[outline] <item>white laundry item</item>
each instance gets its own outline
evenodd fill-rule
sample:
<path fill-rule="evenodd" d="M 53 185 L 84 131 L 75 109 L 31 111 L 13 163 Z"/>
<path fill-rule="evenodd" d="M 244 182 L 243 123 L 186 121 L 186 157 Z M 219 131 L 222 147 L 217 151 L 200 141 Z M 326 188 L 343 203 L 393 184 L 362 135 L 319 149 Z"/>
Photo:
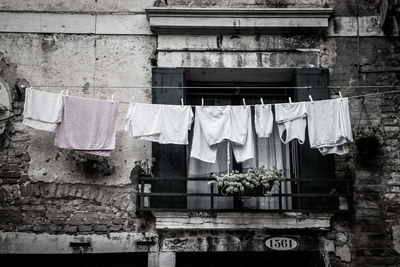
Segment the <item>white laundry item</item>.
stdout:
<path fill-rule="evenodd" d="M 128 131 L 129 135 L 135 137 L 139 138 L 143 138 L 147 136 L 152 136 L 161 134 L 161 122 L 162 106 L 160 105 L 147 104 L 137 103 L 130 103 L 126 117 L 125 131 Z"/>
<path fill-rule="evenodd" d="M 275 116 L 281 141 L 286 144 L 292 140 L 297 139 L 300 144 L 303 144 L 305 140 L 305 130 L 307 123 L 307 102 L 300 102 L 296 103 L 291 103 L 275 104 Z M 284 141 L 284 133 L 286 137 Z"/>
<path fill-rule="evenodd" d="M 240 145 L 236 143 L 232 143 L 232 147 L 235 158 L 237 162 L 243 162 L 247 160 L 255 158 L 255 141 L 253 129 L 250 108 L 247 114 L 247 137 L 244 144 Z"/>
<path fill-rule="evenodd" d="M 41 91 L 30 89 L 26 89 L 25 95 L 24 112 L 23 124 L 30 127 L 35 129 L 53 132 L 55 131 L 62 118 L 62 112 L 63 108 L 62 101 L 62 95 L 58 94 Z"/>
<path fill-rule="evenodd" d="M 192 145 L 191 149 L 190 158 L 193 158 L 198 159 L 204 162 L 213 163 L 215 163 L 217 155 L 218 145 L 215 145 L 211 146 L 208 144 L 206 139 L 203 133 L 202 128 L 200 124 L 199 113 L 199 107 L 195 107 L 195 116 L 193 132 Z"/>
<path fill-rule="evenodd" d="M 216 162 L 218 144 L 226 140 L 231 142 L 233 151 L 237 162 L 241 162 L 255 157 L 255 150 L 250 108 L 242 106 L 227 106 L 223 107 L 219 106 L 212 106 L 208 107 L 196 107 L 195 112 L 196 117 L 194 127 L 192 146 L 190 157 L 198 159 L 205 162 L 214 163 Z"/>
<path fill-rule="evenodd" d="M 318 148 L 322 155 L 333 154 L 343 155 L 349 152 L 349 143 L 353 142 L 348 102 L 348 98 L 339 98 L 330 100 L 314 101 L 314 103 L 308 103 L 308 129 L 310 145 L 311 148 Z"/>
<path fill-rule="evenodd" d="M 267 104 L 269 105 L 255 105 L 255 117 L 254 115 L 255 128 L 257 135 L 260 138 L 264 137 L 268 137 L 271 135 L 273 128 L 273 120 L 274 120 L 272 111 L 271 106 L 271 105 Z"/>
<path fill-rule="evenodd" d="M 126 117 L 127 121 L 126 120 L 125 130 L 129 132 L 129 135 L 142 140 L 157 142 L 161 144 L 188 144 L 188 130 L 190 130 L 193 120 L 193 113 L 190 106 L 168 105 L 149 104 L 135 103 L 131 103 Z"/>
<path fill-rule="evenodd" d="M 246 106 L 231 106 L 218 106 L 200 107 L 196 107 L 196 115 L 201 125 L 203 134 L 209 145 L 214 145 L 220 143 L 224 140 L 229 140 L 235 143 L 242 145 L 245 143 L 247 136 L 248 129 L 247 128 L 249 118 L 250 108 Z"/>

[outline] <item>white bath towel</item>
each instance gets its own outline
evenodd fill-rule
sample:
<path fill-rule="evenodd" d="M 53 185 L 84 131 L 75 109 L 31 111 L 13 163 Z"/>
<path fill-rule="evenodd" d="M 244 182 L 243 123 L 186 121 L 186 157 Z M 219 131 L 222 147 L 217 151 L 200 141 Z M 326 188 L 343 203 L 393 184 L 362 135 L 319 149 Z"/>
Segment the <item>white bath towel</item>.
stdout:
<path fill-rule="evenodd" d="M 62 95 L 60 94 L 51 93 L 37 90 L 33 90 L 28 88 L 25 93 L 25 98 L 23 118 L 23 124 L 32 128 L 40 130 L 49 131 L 55 131 L 62 118 Z"/>

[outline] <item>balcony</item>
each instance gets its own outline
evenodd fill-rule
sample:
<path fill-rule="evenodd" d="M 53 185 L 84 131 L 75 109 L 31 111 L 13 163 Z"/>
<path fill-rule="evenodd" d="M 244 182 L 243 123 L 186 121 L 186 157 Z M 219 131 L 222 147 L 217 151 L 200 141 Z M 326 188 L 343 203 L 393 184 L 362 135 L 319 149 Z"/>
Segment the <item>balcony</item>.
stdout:
<path fill-rule="evenodd" d="M 198 178 L 176 177 L 139 177 L 137 200 L 137 212 L 175 212 L 198 213 L 210 213 L 208 214 L 237 212 L 244 213 L 273 213 L 277 214 L 288 213 L 314 213 L 335 214 L 352 212 L 352 179 L 322 179 L 318 180 L 314 179 L 285 179 L 280 183 L 279 192 L 273 194 L 269 199 L 274 201 L 274 205 L 270 205 L 262 208 L 245 204 L 250 200 L 256 196 L 223 195 L 215 185 L 209 184 L 207 192 L 197 193 L 183 192 L 179 190 L 164 192 L 156 188 L 155 184 L 172 182 L 173 183 L 187 184 L 189 182 L 208 182 L 214 180 L 210 177 Z M 197 208 L 189 207 L 185 204 L 188 199 L 198 197 L 202 198 L 203 202 L 207 203 L 207 207 Z M 232 207 L 226 208 L 218 207 L 217 202 L 221 202 L 225 198 L 229 198 L 232 202 Z M 174 198 L 179 200 L 179 205 L 169 204 Z M 267 197 L 260 197 L 267 201 Z"/>

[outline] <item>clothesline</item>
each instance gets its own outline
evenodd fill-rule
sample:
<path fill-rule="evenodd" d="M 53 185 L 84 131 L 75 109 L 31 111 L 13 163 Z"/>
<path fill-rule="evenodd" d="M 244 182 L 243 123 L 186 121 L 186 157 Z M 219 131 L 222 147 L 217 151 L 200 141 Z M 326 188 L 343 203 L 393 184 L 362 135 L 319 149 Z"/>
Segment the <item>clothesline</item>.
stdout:
<path fill-rule="evenodd" d="M 374 96 L 387 94 L 400 93 L 400 90 L 394 90 L 390 91 L 377 93 L 363 94 L 364 95 L 348 96 L 350 97 L 342 96 L 350 99 L 361 98 Z M 129 104 L 133 102 L 122 101 L 118 102 L 124 104 Z M 258 104 L 254 105 L 245 105 L 248 106 L 254 106 L 259 105 L 261 104 Z M 200 105 L 192 105 L 193 107 L 198 106 L 202 106 Z"/>
<path fill-rule="evenodd" d="M 334 88 L 338 89 L 343 88 L 400 88 L 400 85 L 333 85 L 329 86 L 221 86 L 161 86 L 90 86 L 90 88 L 112 88 L 116 89 L 120 88 L 133 89 L 149 89 L 153 88 L 162 89 L 176 89 L 180 88 L 187 89 L 193 88 L 204 89 L 213 89 L 217 88 L 224 89 L 281 89 L 315 89 L 319 88 L 323 89 L 328 88 Z M 73 85 L 31 85 L 31 87 L 56 88 L 82 88 L 82 85 L 77 86 Z"/>

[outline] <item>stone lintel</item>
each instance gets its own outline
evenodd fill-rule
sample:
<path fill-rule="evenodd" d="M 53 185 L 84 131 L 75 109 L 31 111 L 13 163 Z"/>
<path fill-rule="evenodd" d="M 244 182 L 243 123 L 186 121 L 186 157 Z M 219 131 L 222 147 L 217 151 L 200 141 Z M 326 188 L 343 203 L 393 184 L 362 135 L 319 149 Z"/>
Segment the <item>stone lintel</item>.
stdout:
<path fill-rule="evenodd" d="M 333 11 L 332 8 L 148 8 L 146 11 L 150 24 L 150 28 L 153 32 L 160 33 L 183 33 L 187 34 L 194 33 L 208 33 L 224 33 L 247 34 L 261 33 L 268 32 L 272 30 L 286 29 L 326 29 L 329 25 L 328 20 Z"/>

